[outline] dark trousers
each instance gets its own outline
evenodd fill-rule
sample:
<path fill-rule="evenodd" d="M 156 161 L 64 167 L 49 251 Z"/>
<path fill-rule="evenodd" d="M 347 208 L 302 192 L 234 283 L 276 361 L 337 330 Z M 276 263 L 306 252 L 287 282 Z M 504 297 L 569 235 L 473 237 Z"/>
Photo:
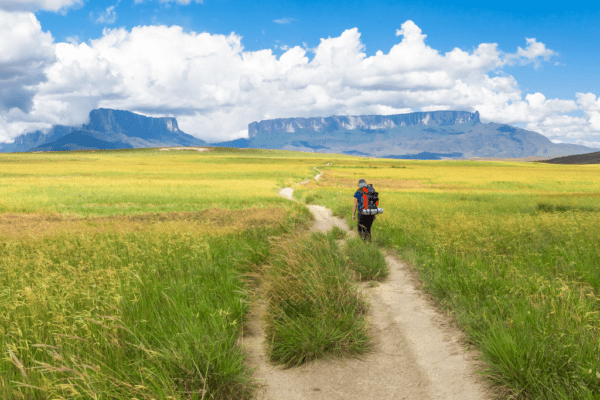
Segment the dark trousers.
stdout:
<path fill-rule="evenodd" d="M 358 219 L 358 232 L 361 237 L 365 240 L 371 241 L 371 227 L 374 220 L 375 215 L 363 215 L 359 214 Z"/>

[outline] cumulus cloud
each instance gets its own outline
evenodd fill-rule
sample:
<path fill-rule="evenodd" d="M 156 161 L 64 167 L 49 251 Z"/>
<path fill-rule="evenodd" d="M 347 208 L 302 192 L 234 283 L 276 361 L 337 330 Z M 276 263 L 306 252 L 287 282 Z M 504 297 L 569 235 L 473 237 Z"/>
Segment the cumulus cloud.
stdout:
<path fill-rule="evenodd" d="M 578 109 L 581 111 L 579 116 L 555 115 L 550 116 L 541 121 L 532 122 L 526 126 L 530 129 L 540 133 L 554 140 L 558 140 L 576 143 L 600 149 L 600 97 L 597 99 L 593 93 L 576 93 Z"/>
<path fill-rule="evenodd" d="M 40 23 L 33 14 L 21 12 L 8 12 L 0 10 L 0 140 L 13 137 L 19 134 L 21 130 L 26 130 L 32 127 L 44 126 L 44 124 L 28 125 L 36 93 L 35 86 L 47 79 L 44 73 L 46 66 L 55 61 L 55 56 L 53 39 L 50 33 L 42 32 Z"/>
<path fill-rule="evenodd" d="M 536 69 L 541 65 L 541 61 L 549 61 L 550 58 L 559 54 L 551 49 L 546 48 L 545 44 L 536 41 L 536 38 L 526 38 L 527 45 L 525 49 L 518 47 L 518 50 L 516 54 L 508 54 L 506 58 L 506 63 L 513 64 L 517 62 L 521 65 L 525 65 L 533 62 Z"/>
<path fill-rule="evenodd" d="M 100 107 L 122 109 L 154 116 L 176 116 L 181 130 L 209 141 L 223 141 L 247 136 L 247 123 L 273 118 L 405 113 L 417 108 L 424 110 L 462 109 L 480 112 L 482 122 L 519 123 L 555 139 L 581 143 L 594 141 L 600 131 L 600 104 L 593 93 L 578 94 L 577 100 L 548 99 L 541 93 L 523 94 L 514 78 L 502 71 L 503 66 L 516 62 L 541 62 L 555 53 L 536 40 L 527 40 L 527 47 L 512 53 L 503 53 L 494 43 L 482 43 L 470 51 L 458 49 L 443 53 L 426 45 L 426 36 L 414 22 L 406 20 L 396 34 L 403 38 L 386 53 L 380 51 L 367 58 L 358 28 L 347 29 L 337 37 L 322 39 L 317 47 L 311 50 L 297 46 L 289 48 L 278 58 L 271 50 L 244 51 L 241 36 L 188 32 L 177 26 L 144 26 L 131 29 L 105 29 L 101 37 L 88 43 L 71 42 L 52 44 L 51 37 L 45 40 L 57 61 L 52 63 L 37 36 L 46 37 L 31 14 L 27 23 L 36 25 L 25 35 L 35 46 L 22 55 L 9 55 L 11 61 L 34 59 L 39 51 L 45 78 L 23 87 L 32 90 L 28 107 L 0 106 L 0 123 L 6 138 L 41 124 L 75 125 L 85 122 L 90 110 Z M 584 115 L 577 117 L 563 115 L 576 110 L 584 110 Z M 11 44 L 0 34 L 0 46 Z M 306 51 L 314 51 L 314 58 L 310 62 Z M 16 93 L 16 85 L 6 92 Z"/>

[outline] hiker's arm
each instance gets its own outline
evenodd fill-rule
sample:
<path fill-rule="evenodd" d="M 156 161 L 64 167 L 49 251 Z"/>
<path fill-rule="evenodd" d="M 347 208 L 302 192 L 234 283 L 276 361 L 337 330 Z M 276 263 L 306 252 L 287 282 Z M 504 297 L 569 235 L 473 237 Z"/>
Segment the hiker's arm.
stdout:
<path fill-rule="evenodd" d="M 353 221 L 355 219 L 355 215 L 358 202 L 357 198 L 355 196 L 353 199 L 353 206 L 352 217 Z"/>

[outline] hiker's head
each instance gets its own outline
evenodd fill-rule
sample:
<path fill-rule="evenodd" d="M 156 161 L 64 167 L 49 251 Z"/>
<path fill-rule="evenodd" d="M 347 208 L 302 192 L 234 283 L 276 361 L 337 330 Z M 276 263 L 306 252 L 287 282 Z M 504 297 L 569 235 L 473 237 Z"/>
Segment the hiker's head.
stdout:
<path fill-rule="evenodd" d="M 361 188 L 366 187 L 367 185 L 366 181 L 364 179 L 360 179 L 358 183 L 358 187 Z"/>

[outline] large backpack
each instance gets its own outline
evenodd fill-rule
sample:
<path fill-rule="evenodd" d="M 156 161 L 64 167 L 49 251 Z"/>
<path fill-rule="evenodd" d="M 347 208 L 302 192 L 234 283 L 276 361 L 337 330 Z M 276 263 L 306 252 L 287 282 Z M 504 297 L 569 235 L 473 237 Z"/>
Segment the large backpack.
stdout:
<path fill-rule="evenodd" d="M 363 215 L 374 215 L 383 213 L 383 208 L 378 208 L 379 202 L 378 192 L 375 191 L 372 184 L 368 184 L 367 187 L 362 187 L 362 203 L 361 201 L 362 210 L 361 211 Z"/>

